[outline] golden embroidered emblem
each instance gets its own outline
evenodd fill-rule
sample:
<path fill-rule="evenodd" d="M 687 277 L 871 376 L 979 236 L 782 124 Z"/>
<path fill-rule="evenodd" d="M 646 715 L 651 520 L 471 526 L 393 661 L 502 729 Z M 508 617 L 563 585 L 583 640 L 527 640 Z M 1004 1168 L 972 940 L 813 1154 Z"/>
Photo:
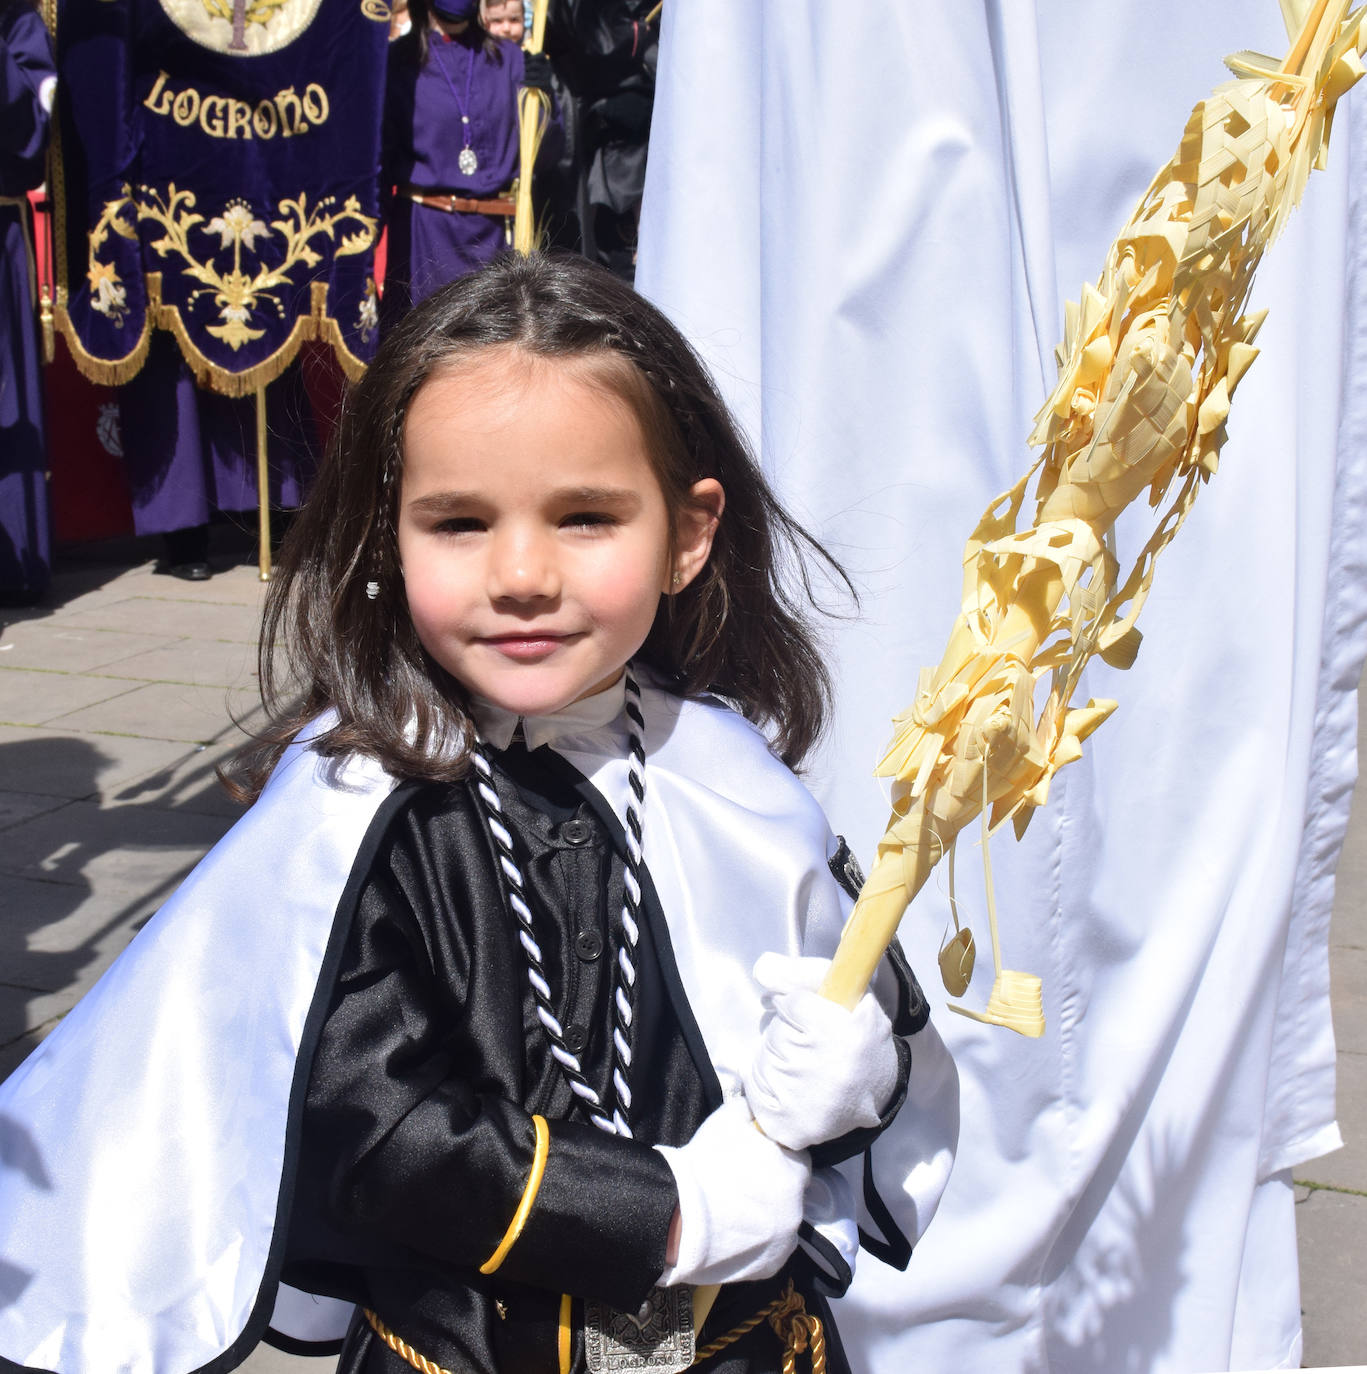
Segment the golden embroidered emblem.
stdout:
<path fill-rule="evenodd" d="M 377 238 L 378 220 L 361 212 L 359 200 L 352 195 L 337 209 L 335 197 L 326 197 L 310 209 L 306 194 L 281 201 L 270 224 L 255 216 L 247 202 L 234 198 L 211 220 L 195 212 L 196 196 L 171 184 L 164 194 L 155 188 L 140 187 L 138 201 L 131 194 L 107 204 L 89 239 L 90 257 L 87 275 L 92 289 L 92 308 L 121 326 L 127 309 L 126 291 L 114 264 L 100 261 L 96 255 L 112 231 L 127 239 L 136 238 L 136 228 L 121 216 L 126 208 L 139 220 L 152 220 L 166 232 L 150 246 L 162 258 L 180 258 L 182 274 L 202 285 L 187 298 L 186 307 L 192 309 L 201 297 L 211 294 L 219 312 L 219 323 L 207 326 L 207 332 L 236 351 L 267 332 L 254 325 L 262 310 L 273 310 L 280 319 L 286 315 L 278 290 L 296 284 L 291 275 L 301 266 L 311 270 L 324 260 L 312 241 L 323 235 L 334 245 L 333 258 L 364 252 Z M 259 262 L 258 243 L 284 239 L 284 256 L 273 267 Z M 231 266 L 214 264 L 214 256 L 232 251 Z M 369 283 L 367 298 L 361 307 L 363 323 L 373 288 Z M 244 266 L 244 255 L 258 264 Z M 341 232 L 349 224 L 353 232 Z"/>
<path fill-rule="evenodd" d="M 255 56 L 280 50 L 302 34 L 314 19 L 322 0 L 160 0 L 163 10 L 177 27 L 196 43 L 215 52 L 237 56 Z"/>

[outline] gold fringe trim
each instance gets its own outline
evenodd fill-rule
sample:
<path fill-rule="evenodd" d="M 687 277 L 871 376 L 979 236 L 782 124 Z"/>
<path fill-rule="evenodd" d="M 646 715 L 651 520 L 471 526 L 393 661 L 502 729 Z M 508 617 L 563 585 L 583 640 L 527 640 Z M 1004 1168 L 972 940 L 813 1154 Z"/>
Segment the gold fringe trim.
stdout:
<path fill-rule="evenodd" d="M 548 1156 L 550 1137 L 548 1124 L 545 1117 L 533 1114 L 532 1121 L 535 1132 L 534 1154 L 525 1188 L 509 1227 L 493 1254 L 479 1269 L 480 1274 L 487 1276 L 497 1271 L 521 1233 L 530 1214 L 542 1181 Z"/>
<path fill-rule="evenodd" d="M 345 376 L 354 383 L 364 374 L 367 364 L 347 347 L 337 320 L 327 313 L 328 282 L 313 281 L 310 291 L 310 314 L 296 317 L 292 330 L 283 345 L 260 363 L 242 371 L 233 371 L 213 362 L 196 345 L 185 326 L 179 308 L 161 301 L 163 273 L 146 273 L 147 307 L 143 329 L 133 349 L 121 359 L 100 359 L 87 350 L 68 312 L 66 286 L 60 282 L 53 310 L 54 322 L 66 339 L 78 370 L 96 385 L 119 386 L 135 377 L 145 362 L 154 327 L 172 333 L 198 385 L 222 395 L 235 398 L 248 396 L 280 377 L 295 360 L 303 343 L 316 340 L 329 344 Z"/>

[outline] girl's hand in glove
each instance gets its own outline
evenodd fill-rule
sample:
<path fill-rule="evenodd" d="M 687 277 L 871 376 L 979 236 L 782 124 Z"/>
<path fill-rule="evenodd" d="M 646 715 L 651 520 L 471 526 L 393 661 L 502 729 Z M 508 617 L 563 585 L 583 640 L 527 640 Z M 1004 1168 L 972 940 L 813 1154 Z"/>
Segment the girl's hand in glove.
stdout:
<path fill-rule="evenodd" d="M 683 1147 L 656 1146 L 673 1171 L 679 1195 L 677 1256 L 658 1280 L 661 1285 L 720 1283 L 775 1275 L 796 1246 L 798 1227 L 802 1219 L 804 1193 L 812 1171 L 806 1153 L 788 1150 L 760 1132 L 744 1099 L 736 1096 L 714 1111 Z"/>
<path fill-rule="evenodd" d="M 755 964 L 754 977 L 763 989 L 767 1014 L 759 1049 L 743 1078 L 745 1095 L 759 1127 L 774 1141 L 796 1151 L 843 1136 L 855 1129 L 877 1126 L 898 1084 L 899 1064 L 889 1017 L 869 991 L 851 1012 L 816 992 L 831 964 L 827 959 L 765 953 Z"/>

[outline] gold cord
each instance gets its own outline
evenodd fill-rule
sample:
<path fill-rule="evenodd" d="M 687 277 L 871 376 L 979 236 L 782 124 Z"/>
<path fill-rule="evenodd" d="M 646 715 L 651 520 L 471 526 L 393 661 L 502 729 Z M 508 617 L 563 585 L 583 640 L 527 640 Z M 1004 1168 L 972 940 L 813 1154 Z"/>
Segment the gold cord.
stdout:
<path fill-rule="evenodd" d="M 797 1355 L 810 1350 L 811 1374 L 826 1374 L 826 1353 L 823 1327 L 820 1319 L 806 1312 L 804 1300 L 790 1279 L 783 1293 L 771 1303 L 724 1334 L 697 1351 L 692 1368 L 718 1354 L 766 1320 L 784 1345 L 781 1374 L 796 1374 Z"/>
<path fill-rule="evenodd" d="M 386 1345 L 421 1374 L 451 1374 L 447 1370 L 422 1355 L 390 1329 L 375 1312 L 369 1309 L 363 1309 L 369 1325 Z"/>

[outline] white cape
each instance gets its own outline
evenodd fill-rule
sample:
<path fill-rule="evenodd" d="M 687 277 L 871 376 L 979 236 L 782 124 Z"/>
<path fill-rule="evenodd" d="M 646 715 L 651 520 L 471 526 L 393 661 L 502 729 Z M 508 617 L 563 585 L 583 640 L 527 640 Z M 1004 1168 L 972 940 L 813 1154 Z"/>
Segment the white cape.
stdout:
<path fill-rule="evenodd" d="M 275 1301 L 298 1112 L 345 925 L 333 918 L 363 878 L 381 827 L 371 828 L 394 783 L 369 761 L 333 766 L 296 741 L 256 803 L 81 1002 L 0 1090 L 0 1256 L 0 1359 L 64 1374 L 176 1374 L 233 1367 L 261 1337 Z M 756 1037 L 762 1008 L 748 970 L 763 950 L 822 952 L 832 949 L 849 903 L 824 863 L 834 844 L 819 807 L 749 725 L 727 709 L 680 700 L 646 685 L 643 690 L 648 766 L 646 861 L 664 910 L 682 983 L 723 1085 L 735 1084 L 739 1058 Z M 879 1177 L 898 1220 L 913 1238 L 930 1218 L 948 1172 L 958 1121 L 953 1067 L 932 1027 L 916 1035 L 909 1105 L 878 1151 Z M 625 734 L 614 724 L 555 743 L 620 812 Z M 333 1335 L 348 1309 L 285 1289 L 274 1321 L 290 1335 L 318 1339 Z"/>
<path fill-rule="evenodd" d="M 838 1314 L 854 1367 L 870 1371 L 1184 1371 L 1299 1363 L 1299 1312 L 1289 1167 L 1337 1145 L 1326 947 L 1334 868 L 1355 772 L 1355 691 L 1367 641 L 1367 270 L 1367 90 L 1354 90 L 1339 107 L 1329 159 L 1261 269 L 1251 306 L 1270 308 L 1258 358 L 1233 404 L 1220 471 L 1158 567 L 1137 665 L 1122 675 L 1098 665 L 1080 695 L 1118 698 L 1121 707 L 1059 779 L 1021 847 L 1005 831 L 993 850 L 1007 966 L 1042 974 L 1049 1029 L 1040 1043 L 936 1013 L 962 1075 L 963 1137 L 944 1205 L 904 1276 L 865 1263 Z M 960 601 L 962 545 L 985 507 L 1031 460 L 1023 439 L 1053 382 L 1064 300 L 1098 275 L 1108 245 L 1157 169 L 1172 155 L 1191 106 L 1223 79 L 1225 53 L 1288 47 L 1274 0 L 969 0 L 965 3 L 690 0 L 665 6 L 637 281 L 703 352 L 788 506 L 853 570 L 864 596 L 861 616 L 835 632 L 839 719 L 813 787 L 867 861 L 887 815 L 871 770 L 924 665 L 937 663 Z M 913 964 L 927 972 L 949 920 L 942 877 L 932 880 L 901 932 Z M 992 981 L 976 846 L 966 837 L 957 876 L 983 951 L 967 1003 L 983 1005 Z"/>

